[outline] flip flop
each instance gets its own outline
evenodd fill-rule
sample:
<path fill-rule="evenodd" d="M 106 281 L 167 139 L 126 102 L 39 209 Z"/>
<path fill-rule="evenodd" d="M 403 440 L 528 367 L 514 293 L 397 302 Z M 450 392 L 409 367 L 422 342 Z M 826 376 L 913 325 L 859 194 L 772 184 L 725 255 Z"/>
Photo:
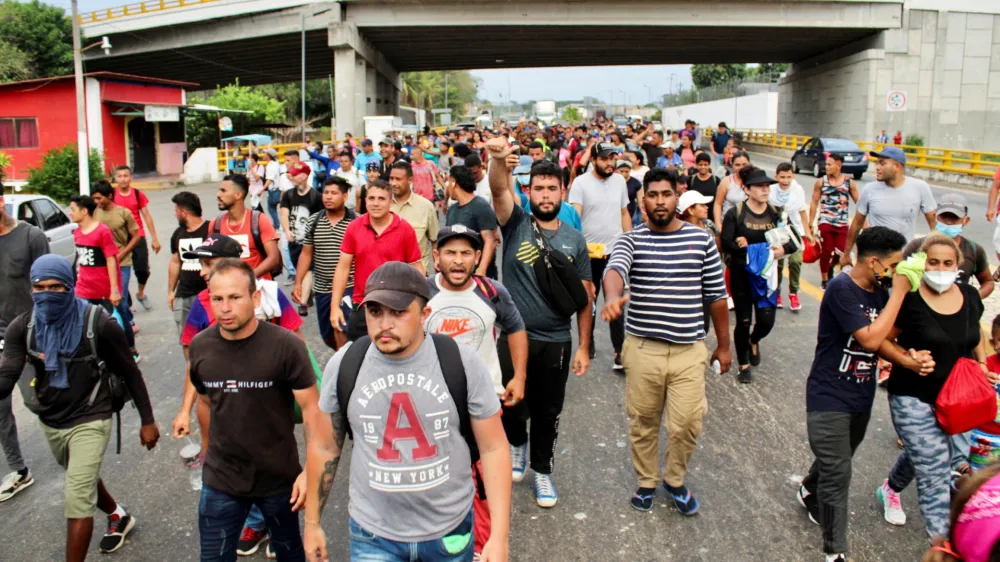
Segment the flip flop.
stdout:
<path fill-rule="evenodd" d="M 136 298 L 140 303 L 145 310 L 148 311 L 152 310 L 152 306 L 147 295 L 139 297 L 138 295 Z"/>

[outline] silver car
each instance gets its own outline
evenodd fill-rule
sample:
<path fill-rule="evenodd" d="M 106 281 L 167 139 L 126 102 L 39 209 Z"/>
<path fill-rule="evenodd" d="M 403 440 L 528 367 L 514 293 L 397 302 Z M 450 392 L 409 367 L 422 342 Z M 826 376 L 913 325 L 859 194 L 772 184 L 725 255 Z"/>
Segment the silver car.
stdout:
<path fill-rule="evenodd" d="M 74 263 L 76 255 L 75 244 L 72 233 L 77 227 L 70 219 L 67 213 L 54 201 L 46 196 L 29 194 L 23 195 L 10 194 L 3 197 L 6 213 L 20 221 L 36 226 L 44 232 L 49 243 L 50 252 L 64 256 Z"/>

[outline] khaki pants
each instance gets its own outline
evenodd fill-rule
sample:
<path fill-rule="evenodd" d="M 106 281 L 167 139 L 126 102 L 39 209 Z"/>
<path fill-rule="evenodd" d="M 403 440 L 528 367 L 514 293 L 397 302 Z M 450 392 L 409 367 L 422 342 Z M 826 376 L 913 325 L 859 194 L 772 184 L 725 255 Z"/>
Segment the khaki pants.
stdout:
<path fill-rule="evenodd" d="M 654 488 L 658 486 L 659 474 L 659 428 L 662 419 L 669 435 L 662 476 L 665 483 L 675 487 L 683 485 L 688 463 L 702 429 L 702 419 L 707 411 L 704 374 L 707 364 L 707 348 L 702 342 L 679 344 L 627 335 L 623 346 L 622 361 L 626 374 L 626 409 L 629 420 L 632 461 L 639 480 L 639 487 Z"/>
<path fill-rule="evenodd" d="M 112 419 L 90 421 L 65 430 L 52 428 L 40 422 L 41 429 L 58 464 L 65 469 L 65 518 L 70 519 L 80 519 L 92 517 L 97 507 L 97 485 L 100 479 L 100 470 L 106 448 L 110 438 L 112 429 Z"/>

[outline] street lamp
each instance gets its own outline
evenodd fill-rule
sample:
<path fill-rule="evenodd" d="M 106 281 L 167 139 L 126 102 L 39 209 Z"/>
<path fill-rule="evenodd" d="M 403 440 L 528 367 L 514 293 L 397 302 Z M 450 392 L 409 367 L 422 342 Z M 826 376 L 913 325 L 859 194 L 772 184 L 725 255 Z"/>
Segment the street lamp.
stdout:
<path fill-rule="evenodd" d="M 74 60 L 74 71 L 76 100 L 79 191 L 80 195 L 89 195 L 90 191 L 89 164 L 89 145 L 87 131 L 85 97 L 82 63 L 82 52 L 97 46 L 104 50 L 106 56 L 110 53 L 111 45 L 107 36 L 102 37 L 102 40 L 82 48 L 78 12 L 78 5 L 77 0 L 71 0 L 71 8 Z"/>
<path fill-rule="evenodd" d="M 300 14 L 301 18 L 301 122 L 301 127 L 302 141 L 304 144 L 306 137 L 306 34 L 305 21 L 306 15 L 304 11 Z M 327 8 L 311 14 L 315 17 L 330 11 L 333 8 Z"/>

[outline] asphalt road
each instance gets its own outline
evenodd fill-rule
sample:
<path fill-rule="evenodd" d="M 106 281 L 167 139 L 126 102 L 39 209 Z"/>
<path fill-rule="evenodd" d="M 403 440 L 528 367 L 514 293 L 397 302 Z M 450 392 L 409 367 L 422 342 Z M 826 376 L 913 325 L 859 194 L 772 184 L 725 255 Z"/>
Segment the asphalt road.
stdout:
<path fill-rule="evenodd" d="M 612 373 L 608 327 L 601 323 L 597 330 L 598 357 L 584 378 L 571 378 L 556 453 L 555 479 L 560 493 L 559 506 L 546 510 L 535 506 L 529 478 L 514 487 L 510 558 L 519 561 L 792 561 L 820 559 L 821 533 L 795 501 L 795 491 L 811 460 L 806 434 L 804 388 L 814 345 L 819 302 L 805 295 L 801 312 L 780 311 L 774 332 L 761 344 L 763 359 L 752 386 L 737 385 L 732 374 L 706 374 L 709 410 L 687 482 L 703 505 L 698 516 L 683 519 L 661 494 L 650 513 L 635 512 L 627 503 L 637 483 L 629 460 L 623 377 Z M 192 491 L 178 453 L 185 443 L 165 436 L 180 403 L 184 360 L 166 298 L 167 254 L 152 256 L 153 274 L 148 291 L 156 307 L 150 312 L 138 310 L 138 346 L 144 358 L 141 364 L 164 437 L 152 452 L 139 447 L 137 414 L 126 409 L 123 418 L 123 453 L 117 456 L 110 445 L 102 472 L 111 493 L 131 510 L 138 522 L 125 547 L 107 559 L 149 562 L 198 560 L 197 492 Z M 879 392 L 867 438 L 855 457 L 850 526 L 851 554 L 856 561 L 915 561 L 924 550 L 925 538 L 913 486 L 903 493 L 903 505 L 911 519 L 904 528 L 886 524 L 873 496 L 898 454 L 884 393 Z M 63 473 L 55 463 L 34 418 L 15 397 L 15 410 L 24 454 L 34 474 L 36 485 L 0 507 L 0 561 L 51 562 L 64 558 Z M 324 521 L 334 561 L 347 559 L 346 467 L 338 477 Z M 174 226 L 170 190 L 148 194 L 164 246 Z M 320 342 L 313 312 L 306 321 L 305 332 L 320 362 L 332 355 Z M 215 209 L 214 185 L 193 187 L 207 209 Z M 97 543 L 103 531 L 103 519 L 96 524 L 91 558 L 98 560 Z M 811 265 L 804 270 L 805 281 L 818 286 L 819 271 Z M 970 203 L 981 209 L 986 197 L 970 195 Z M 973 225 L 986 222 L 977 209 Z M 974 230 L 976 240 L 989 241 Z"/>

